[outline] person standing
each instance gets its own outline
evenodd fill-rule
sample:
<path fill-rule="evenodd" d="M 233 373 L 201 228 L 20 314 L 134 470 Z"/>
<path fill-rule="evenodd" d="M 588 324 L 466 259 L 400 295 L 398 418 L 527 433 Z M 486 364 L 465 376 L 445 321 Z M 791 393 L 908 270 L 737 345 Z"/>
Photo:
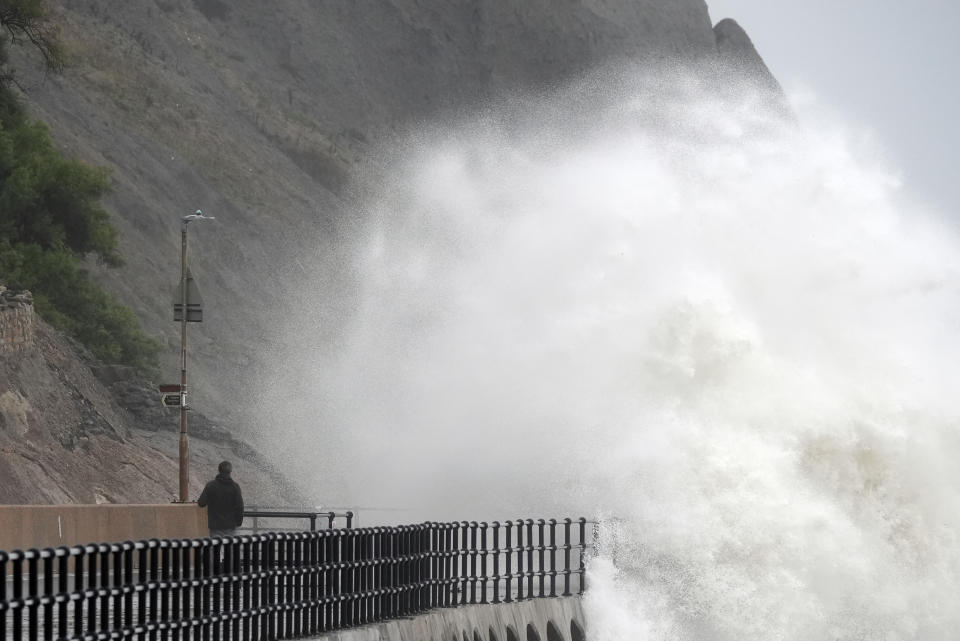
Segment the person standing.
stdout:
<path fill-rule="evenodd" d="M 207 507 L 208 523 L 210 537 L 227 537 L 235 535 L 235 529 L 242 523 L 244 507 L 242 495 L 239 485 L 231 478 L 232 466 L 229 461 L 224 461 L 219 464 L 217 476 L 211 481 L 207 483 L 196 504 L 201 507 Z"/>

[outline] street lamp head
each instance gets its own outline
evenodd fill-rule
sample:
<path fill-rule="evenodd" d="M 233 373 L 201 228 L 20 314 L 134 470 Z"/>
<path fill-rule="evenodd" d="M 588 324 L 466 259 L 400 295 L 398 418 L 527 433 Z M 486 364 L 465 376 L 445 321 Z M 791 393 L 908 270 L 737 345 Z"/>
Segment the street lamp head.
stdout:
<path fill-rule="evenodd" d="M 182 217 L 183 224 L 186 224 L 195 220 L 215 220 L 215 217 L 203 215 L 202 210 L 198 209 L 194 214 L 187 215 Z"/>

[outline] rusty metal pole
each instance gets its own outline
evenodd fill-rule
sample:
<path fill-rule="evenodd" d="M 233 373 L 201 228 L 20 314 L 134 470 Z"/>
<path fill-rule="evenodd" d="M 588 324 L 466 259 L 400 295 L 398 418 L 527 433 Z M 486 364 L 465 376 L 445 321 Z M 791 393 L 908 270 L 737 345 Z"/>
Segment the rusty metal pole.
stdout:
<path fill-rule="evenodd" d="M 189 447 L 187 429 L 187 408 L 186 404 L 187 382 L 187 240 L 187 228 L 188 220 L 183 220 L 182 225 L 181 272 L 181 350 L 180 415 L 179 464 L 179 501 L 185 504 L 189 499 Z"/>

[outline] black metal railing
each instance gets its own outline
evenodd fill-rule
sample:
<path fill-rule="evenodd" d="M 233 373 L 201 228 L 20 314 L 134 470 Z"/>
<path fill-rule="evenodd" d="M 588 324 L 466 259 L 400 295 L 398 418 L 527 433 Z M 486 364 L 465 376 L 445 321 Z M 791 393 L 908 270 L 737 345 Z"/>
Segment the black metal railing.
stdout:
<path fill-rule="evenodd" d="M 262 531 L 276 531 L 280 528 L 270 526 L 274 520 L 305 520 L 309 522 L 309 531 L 317 531 L 317 521 L 326 521 L 327 529 L 333 529 L 338 518 L 343 519 L 344 527 L 348 529 L 352 527 L 354 515 L 353 511 L 339 512 L 332 511 L 326 512 L 300 511 L 289 508 L 252 507 L 243 511 L 244 520 L 251 519 L 251 524 L 249 528 L 243 527 L 237 529 L 242 531 L 246 530 L 256 534 Z M 263 523 L 259 519 L 268 519 L 268 523 Z"/>
<path fill-rule="evenodd" d="M 586 520 L 519 520 L 500 523 L 461 522 L 271 534 L 212 539 L 157 540 L 0 552 L 0 641 L 106 640 L 195 641 L 268 641 L 308 636 L 394 618 L 411 616 L 437 608 L 470 604 L 499 603 L 583 593 L 587 547 Z"/>

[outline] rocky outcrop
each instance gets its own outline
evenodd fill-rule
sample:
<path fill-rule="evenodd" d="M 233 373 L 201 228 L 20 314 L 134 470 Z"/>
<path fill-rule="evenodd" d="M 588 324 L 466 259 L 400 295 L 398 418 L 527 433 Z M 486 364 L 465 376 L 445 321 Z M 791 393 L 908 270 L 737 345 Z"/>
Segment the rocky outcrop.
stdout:
<path fill-rule="evenodd" d="M 105 368 L 81 347 L 36 317 L 28 294 L 0 292 L 0 328 L 3 340 L 0 362 L 0 504 L 170 502 L 178 494 L 178 440 L 176 412 L 161 409 L 156 391 L 128 368 Z M 196 496 L 221 459 L 234 459 L 238 479 L 247 489 L 248 501 L 264 503 L 289 503 L 301 500 L 286 480 L 262 459 L 253 449 L 200 414 L 191 414 L 191 495 Z"/>
<path fill-rule="evenodd" d="M 738 72 L 741 76 L 746 78 L 766 92 L 771 99 L 780 100 L 783 96 L 782 89 L 777 81 L 757 51 L 748 35 L 734 19 L 726 18 L 717 23 L 714 28 L 719 58 L 723 65 Z"/>
<path fill-rule="evenodd" d="M 35 342 L 35 332 L 36 320 L 32 303 L 32 296 L 29 291 L 15 292 L 7 290 L 5 286 L 0 285 L 0 353 L 7 353 L 32 348 Z"/>

